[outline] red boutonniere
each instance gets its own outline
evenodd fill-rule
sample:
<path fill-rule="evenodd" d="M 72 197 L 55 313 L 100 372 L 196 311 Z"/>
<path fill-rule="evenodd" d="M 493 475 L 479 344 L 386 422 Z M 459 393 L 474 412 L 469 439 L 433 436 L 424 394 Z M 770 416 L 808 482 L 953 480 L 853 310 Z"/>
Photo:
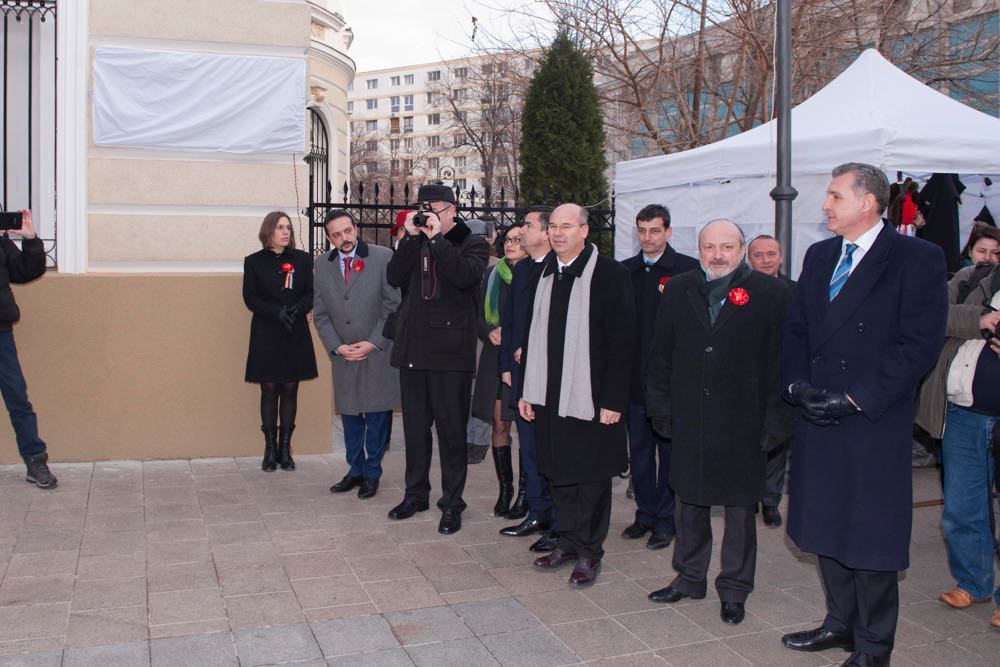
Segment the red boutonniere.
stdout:
<path fill-rule="evenodd" d="M 749 293 L 742 287 L 731 289 L 727 297 L 731 303 L 736 306 L 745 306 L 749 301 Z"/>
<path fill-rule="evenodd" d="M 360 273 L 364 268 L 364 262 L 360 259 L 355 259 L 352 264 L 351 267 L 352 272 L 356 273 Z"/>
<path fill-rule="evenodd" d="M 665 288 L 665 284 L 670 280 L 670 276 L 664 276 L 659 280 L 658 287 L 659 293 L 663 293 Z"/>
<path fill-rule="evenodd" d="M 281 270 L 285 273 L 283 288 L 286 289 L 292 289 L 295 269 L 293 264 L 289 262 L 284 262 L 281 266 Z"/>

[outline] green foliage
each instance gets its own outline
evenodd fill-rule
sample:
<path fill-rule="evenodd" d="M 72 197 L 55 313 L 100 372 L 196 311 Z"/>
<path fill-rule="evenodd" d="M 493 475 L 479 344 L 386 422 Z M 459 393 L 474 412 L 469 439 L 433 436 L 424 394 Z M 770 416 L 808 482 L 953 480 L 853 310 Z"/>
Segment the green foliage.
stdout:
<path fill-rule="evenodd" d="M 586 54 L 575 45 L 565 30 L 556 36 L 533 76 L 524 104 L 522 122 L 520 189 L 523 203 L 555 205 L 571 201 L 583 205 L 594 205 L 605 201 L 609 189 L 605 177 L 604 132 L 602 115 L 591 64 Z"/>

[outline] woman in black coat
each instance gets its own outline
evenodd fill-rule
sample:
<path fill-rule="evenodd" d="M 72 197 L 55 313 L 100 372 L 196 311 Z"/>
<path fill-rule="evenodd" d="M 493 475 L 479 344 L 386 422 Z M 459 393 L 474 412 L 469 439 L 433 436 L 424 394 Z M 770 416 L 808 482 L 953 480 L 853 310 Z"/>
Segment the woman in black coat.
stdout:
<path fill-rule="evenodd" d="M 245 380 L 261 385 L 261 417 L 265 443 L 262 470 L 270 472 L 279 464 L 283 470 L 295 470 L 291 452 L 290 443 L 295 421 L 299 380 L 314 379 L 318 375 L 312 341 L 306 316 L 313 306 L 313 262 L 308 253 L 296 249 L 293 229 L 289 218 L 284 212 L 276 211 L 265 216 L 258 235 L 263 249 L 247 256 L 244 263 L 243 299 L 252 316 Z M 278 424 L 279 412 L 281 418 L 280 435 Z"/>

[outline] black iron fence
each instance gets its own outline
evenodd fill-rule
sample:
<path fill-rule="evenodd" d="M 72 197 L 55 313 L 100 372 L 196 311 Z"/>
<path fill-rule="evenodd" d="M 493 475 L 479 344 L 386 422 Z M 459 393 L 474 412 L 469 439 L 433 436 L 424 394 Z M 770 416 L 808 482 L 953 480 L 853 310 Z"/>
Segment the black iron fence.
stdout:
<path fill-rule="evenodd" d="M 368 187 L 359 182 L 352 192 L 346 181 L 342 188 L 342 202 L 317 202 L 310 200 L 308 212 L 309 226 L 309 251 L 315 256 L 330 250 L 323 223 L 328 212 L 334 209 L 348 210 L 357 219 L 361 237 L 371 244 L 391 246 L 390 231 L 399 212 L 416 209 L 416 191 L 407 185 L 398 190 L 392 185 L 382 189 L 378 183 Z M 503 231 L 522 218 L 529 207 L 520 205 L 520 193 L 515 190 L 510 198 L 503 188 L 497 193 L 486 190 L 481 194 L 474 189 L 464 195 L 456 186 L 457 212 L 464 219 L 480 219 L 491 220 Z M 614 196 L 606 201 L 589 207 L 590 227 L 589 238 L 606 254 L 612 253 L 614 237 Z M 577 201 L 576 196 L 569 196 L 565 201 Z M 310 181 L 310 194 L 316 190 Z M 553 200 L 545 195 L 544 200 Z"/>

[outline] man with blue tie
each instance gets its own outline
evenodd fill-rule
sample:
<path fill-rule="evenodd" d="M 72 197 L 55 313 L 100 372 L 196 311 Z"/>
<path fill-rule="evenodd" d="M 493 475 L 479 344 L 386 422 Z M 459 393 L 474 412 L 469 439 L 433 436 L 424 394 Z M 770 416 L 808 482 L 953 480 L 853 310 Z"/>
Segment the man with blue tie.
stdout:
<path fill-rule="evenodd" d="M 654 550 L 666 548 L 674 538 L 674 494 L 669 485 L 670 442 L 653 433 L 647 420 L 644 406 L 646 377 L 658 309 L 666 283 L 674 276 L 698 268 L 698 259 L 674 251 L 668 242 L 672 234 L 669 209 L 657 203 L 642 207 L 636 217 L 637 236 L 640 244 L 640 253 L 622 262 L 630 274 L 636 312 L 636 341 L 628 415 L 628 435 L 631 473 L 637 507 L 634 522 L 623 530 L 622 536 L 627 539 L 638 539 L 651 532 L 645 546 Z"/>
<path fill-rule="evenodd" d="M 827 615 L 819 628 L 784 635 L 782 642 L 790 649 L 806 651 L 842 648 L 852 652 L 844 666 L 889 665 L 898 615 L 898 572 L 908 567 L 912 512 L 911 434 L 917 386 L 936 359 L 944 342 L 947 308 L 945 260 L 940 249 L 928 242 L 898 234 L 880 219 L 889 197 L 889 184 L 882 170 L 867 164 L 849 163 L 835 167 L 822 209 L 835 237 L 812 245 L 806 253 L 795 296 L 783 333 L 782 366 L 786 397 L 799 408 L 791 458 L 788 533 L 801 550 L 817 554 L 826 596 Z"/>

